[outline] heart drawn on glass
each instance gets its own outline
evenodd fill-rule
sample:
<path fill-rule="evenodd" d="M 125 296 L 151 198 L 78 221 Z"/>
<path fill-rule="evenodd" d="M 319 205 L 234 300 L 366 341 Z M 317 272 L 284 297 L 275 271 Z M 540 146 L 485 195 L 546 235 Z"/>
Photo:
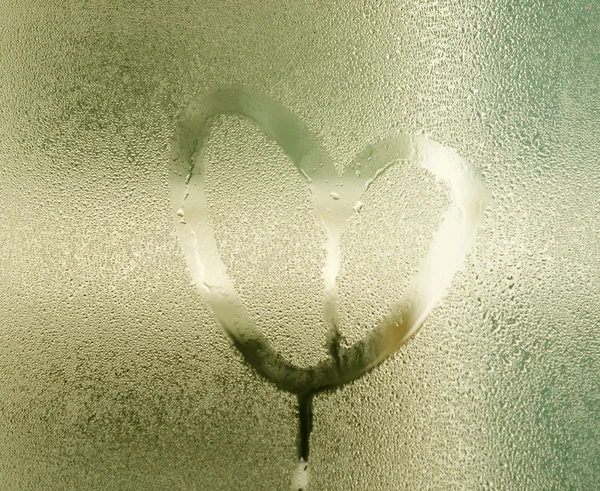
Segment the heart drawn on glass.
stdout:
<path fill-rule="evenodd" d="M 316 137 L 299 118 L 265 94 L 240 86 L 224 86 L 202 93 L 191 101 L 180 116 L 172 144 L 172 165 L 170 181 L 173 207 L 181 246 L 192 278 L 213 316 L 249 364 L 260 374 L 278 387 L 298 396 L 300 427 L 298 442 L 299 464 L 294 489 L 305 488 L 308 476 L 309 437 L 312 425 L 312 398 L 318 392 L 343 386 L 375 367 L 415 334 L 444 294 L 465 257 L 489 199 L 489 195 L 469 164 L 453 150 L 422 136 L 396 135 L 369 146 L 359 154 L 341 176 Z M 235 114 L 250 120 L 281 147 L 299 173 L 311 192 L 315 210 L 326 232 L 325 250 L 326 258 L 322 271 L 324 284 L 323 309 L 328 328 L 328 346 L 331 357 L 311 368 L 298 368 L 276 353 L 264 335 L 259 331 L 229 279 L 219 253 L 205 193 L 203 154 L 215 118 L 224 114 Z M 419 270 L 403 295 L 365 338 L 348 348 L 341 347 L 337 303 L 336 277 L 340 266 L 340 239 L 348 219 L 360 205 L 360 197 L 376 178 L 391 166 L 402 162 L 410 162 L 423 168 L 448 185 L 454 203 L 446 212 Z M 344 189 L 339 195 L 331 193 L 333 189 Z"/>

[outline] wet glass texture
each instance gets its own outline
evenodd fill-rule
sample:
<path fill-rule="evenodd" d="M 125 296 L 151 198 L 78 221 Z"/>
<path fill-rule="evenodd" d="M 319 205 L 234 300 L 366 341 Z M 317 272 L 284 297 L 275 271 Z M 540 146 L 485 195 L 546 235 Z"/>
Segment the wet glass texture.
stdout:
<path fill-rule="evenodd" d="M 600 4 L 595 1 L 270 1 L 1 1 L 0 8 L 0 490 L 278 490 L 597 489 L 600 473 Z"/>

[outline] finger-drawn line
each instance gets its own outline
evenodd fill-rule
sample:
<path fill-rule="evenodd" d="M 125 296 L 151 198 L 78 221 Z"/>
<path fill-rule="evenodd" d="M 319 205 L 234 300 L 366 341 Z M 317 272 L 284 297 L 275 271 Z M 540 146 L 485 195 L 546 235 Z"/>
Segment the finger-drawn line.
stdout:
<path fill-rule="evenodd" d="M 343 174 L 339 175 L 321 143 L 301 120 L 280 104 L 261 92 L 240 86 L 224 86 L 202 93 L 191 101 L 180 116 L 172 144 L 171 192 L 180 241 L 191 275 L 212 315 L 252 367 L 275 385 L 298 396 L 300 420 L 299 457 L 305 461 L 308 457 L 308 438 L 312 425 L 311 402 L 314 394 L 349 383 L 375 367 L 415 334 L 444 294 L 466 254 L 490 196 L 469 164 L 453 150 L 422 136 L 404 135 L 392 136 L 369 146 L 358 155 Z M 324 286 L 323 307 L 328 329 L 328 342 L 332 357 L 310 368 L 300 368 L 290 363 L 277 353 L 250 317 L 227 275 L 226 268 L 220 257 L 206 199 L 203 157 L 206 143 L 216 116 L 234 114 L 250 120 L 282 148 L 311 192 L 316 212 L 327 234 L 325 245 L 326 259 L 322 270 Z M 394 303 L 390 311 L 366 337 L 349 348 L 340 346 L 340 338 L 336 281 L 340 265 L 340 242 L 343 228 L 360 203 L 360 196 L 387 168 L 401 162 L 411 162 L 427 170 L 449 186 L 453 202 L 434 237 L 420 269 L 401 298 Z M 332 193 L 332 189 L 343 189 L 342 194 Z"/>

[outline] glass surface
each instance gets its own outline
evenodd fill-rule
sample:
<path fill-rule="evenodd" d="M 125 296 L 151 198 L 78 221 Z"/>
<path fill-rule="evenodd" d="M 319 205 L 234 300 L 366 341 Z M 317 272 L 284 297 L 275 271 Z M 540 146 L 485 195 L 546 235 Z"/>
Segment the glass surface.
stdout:
<path fill-rule="evenodd" d="M 600 474 L 600 5 L 596 1 L 406 2 L 229 1 L 219 2 L 52 2 L 1 2 L 0 25 L 0 490 L 298 489 L 331 490 L 464 489 L 597 489 Z M 392 339 L 382 335 L 394 316 L 406 330 Z M 385 354 L 371 360 L 349 355 L 367 338 L 368 353 Z M 186 230 L 206 226 L 196 243 Z M 268 371 L 293 366 L 293 378 Z M 216 285 L 235 297 L 210 296 Z M 459 227 L 436 242 L 448 222 Z M 298 458 L 308 457 L 311 472 L 305 474 Z M 312 394 L 312 429 L 305 399 Z M 177 159 L 196 170 L 187 176 Z M 465 180 L 451 181 L 452 168 Z"/>

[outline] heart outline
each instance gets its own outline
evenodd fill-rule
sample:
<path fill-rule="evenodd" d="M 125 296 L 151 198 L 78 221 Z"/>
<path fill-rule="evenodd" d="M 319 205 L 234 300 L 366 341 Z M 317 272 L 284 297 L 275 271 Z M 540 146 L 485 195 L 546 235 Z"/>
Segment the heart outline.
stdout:
<path fill-rule="evenodd" d="M 490 196 L 468 164 L 453 150 L 421 136 L 396 135 L 377 142 L 359 153 L 348 168 L 354 170 L 360 168 L 361 174 L 347 171 L 340 177 L 324 148 L 305 124 L 290 111 L 263 93 L 241 86 L 223 86 L 200 94 L 191 101 L 180 116 L 171 148 L 172 164 L 170 180 L 172 205 L 175 212 L 179 238 L 191 276 L 215 319 L 250 365 L 279 388 L 300 395 L 307 395 L 349 383 L 378 365 L 415 334 L 442 297 L 466 254 Z M 310 189 L 317 214 L 327 232 L 326 261 L 323 271 L 325 286 L 324 311 L 330 330 L 329 344 L 333 357 L 310 368 L 296 367 L 276 353 L 250 317 L 227 275 L 226 268 L 220 257 L 208 208 L 203 176 L 203 153 L 215 118 L 224 114 L 235 114 L 250 120 L 269 137 L 279 144 Z M 399 161 L 411 161 L 428 170 L 437 178 L 449 184 L 453 202 L 434 236 L 424 261 L 405 293 L 393 306 L 391 312 L 364 338 L 349 348 L 340 348 L 338 341 L 336 276 L 339 269 L 339 245 L 342 231 L 354 203 L 380 173 Z M 344 193 L 337 201 L 330 198 L 331 180 L 343 184 Z"/>

